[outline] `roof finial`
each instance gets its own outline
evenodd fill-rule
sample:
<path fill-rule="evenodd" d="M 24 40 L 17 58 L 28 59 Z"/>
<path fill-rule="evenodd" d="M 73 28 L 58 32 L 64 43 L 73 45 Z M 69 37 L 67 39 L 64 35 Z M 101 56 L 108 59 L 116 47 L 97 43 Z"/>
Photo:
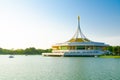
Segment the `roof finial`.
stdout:
<path fill-rule="evenodd" d="M 78 16 L 78 22 L 80 20 L 80 16 Z"/>
<path fill-rule="evenodd" d="M 78 16 L 78 27 L 80 27 L 80 16 Z"/>

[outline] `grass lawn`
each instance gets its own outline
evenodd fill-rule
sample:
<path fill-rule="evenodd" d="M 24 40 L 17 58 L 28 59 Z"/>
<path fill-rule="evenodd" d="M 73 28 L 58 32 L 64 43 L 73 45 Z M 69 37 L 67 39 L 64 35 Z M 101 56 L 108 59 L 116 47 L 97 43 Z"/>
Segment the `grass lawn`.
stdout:
<path fill-rule="evenodd" d="M 104 55 L 106 56 L 98 56 L 101 58 L 120 58 L 120 56 L 116 56 L 108 55 L 110 56 Z"/>

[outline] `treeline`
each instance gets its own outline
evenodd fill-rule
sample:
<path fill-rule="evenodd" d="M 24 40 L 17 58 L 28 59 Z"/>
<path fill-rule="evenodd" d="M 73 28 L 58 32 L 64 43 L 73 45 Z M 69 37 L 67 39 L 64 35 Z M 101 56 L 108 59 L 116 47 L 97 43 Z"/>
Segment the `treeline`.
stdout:
<path fill-rule="evenodd" d="M 111 53 L 113 55 L 119 55 L 120 57 L 120 46 L 109 46 L 108 49 Z"/>
<path fill-rule="evenodd" d="M 15 49 L 17 50 L 11 49 L 6 49 L 0 48 L 0 54 L 4 54 L 17 55 L 41 55 L 43 53 L 47 53 L 52 52 L 52 49 L 44 49 L 46 50 L 42 49 L 37 49 L 33 47 L 29 47 L 31 48 L 21 49 Z"/>
<path fill-rule="evenodd" d="M 10 54 L 13 55 L 11 54 L 16 55 L 41 55 L 43 53 L 51 53 L 52 51 L 52 49 L 37 49 L 33 47 L 29 47 L 31 48 L 21 49 L 14 49 L 16 50 L 12 49 L 6 49 L 0 48 L 0 54 Z M 119 55 L 120 57 L 120 46 L 110 46 L 106 49 L 108 50 L 112 53 L 109 55 Z"/>

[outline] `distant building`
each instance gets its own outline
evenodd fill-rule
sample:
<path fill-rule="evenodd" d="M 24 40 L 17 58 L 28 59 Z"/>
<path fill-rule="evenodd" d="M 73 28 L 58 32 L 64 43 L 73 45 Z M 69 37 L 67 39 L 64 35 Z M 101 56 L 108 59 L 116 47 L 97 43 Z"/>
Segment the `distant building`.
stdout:
<path fill-rule="evenodd" d="M 96 42 L 92 41 L 85 37 L 85 36 L 82 32 L 80 26 L 80 18 L 78 15 L 78 27 L 76 32 L 72 38 L 71 39 L 67 41 L 62 43 L 58 43 L 52 46 L 52 53 L 44 53 L 41 55 L 46 56 L 95 56 L 102 55 L 108 52 L 107 49 L 107 48 L 109 45 L 104 43 L 98 42 Z"/>

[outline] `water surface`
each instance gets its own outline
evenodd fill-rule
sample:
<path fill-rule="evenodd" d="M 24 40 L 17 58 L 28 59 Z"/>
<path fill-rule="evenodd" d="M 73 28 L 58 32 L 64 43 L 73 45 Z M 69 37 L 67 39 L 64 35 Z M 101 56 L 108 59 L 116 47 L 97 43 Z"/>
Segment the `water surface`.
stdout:
<path fill-rule="evenodd" d="M 15 58 L 8 58 L 8 55 L 0 55 L 0 80 L 120 80 L 120 59 L 118 58 L 102 58 L 84 57 L 43 57 L 39 55 L 33 56 L 15 55 Z"/>

